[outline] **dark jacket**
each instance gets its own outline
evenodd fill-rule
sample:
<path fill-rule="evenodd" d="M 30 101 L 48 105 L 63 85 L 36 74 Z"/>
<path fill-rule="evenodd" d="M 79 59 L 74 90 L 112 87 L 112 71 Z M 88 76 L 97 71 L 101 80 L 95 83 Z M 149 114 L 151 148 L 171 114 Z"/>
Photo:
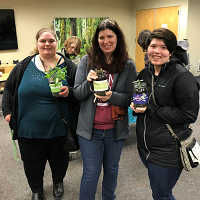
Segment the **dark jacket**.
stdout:
<path fill-rule="evenodd" d="M 182 168 L 182 167 L 178 144 L 171 134 L 165 124 L 169 124 L 180 139 L 186 138 L 189 134 L 189 124 L 194 123 L 197 119 L 199 108 L 199 90 L 197 82 L 193 75 L 180 64 L 178 60 L 173 60 L 163 65 L 156 81 L 153 81 L 155 98 L 157 105 L 154 104 L 152 97 L 152 75 L 154 75 L 154 68 L 152 65 L 142 70 L 138 75 L 138 79 L 144 80 L 147 84 L 149 99 L 149 103 L 144 114 L 139 114 L 137 118 L 136 133 L 137 133 L 138 149 L 141 154 L 150 162 L 156 165 L 168 168 Z"/>
<path fill-rule="evenodd" d="M 81 59 L 80 59 L 79 55 L 76 55 L 75 53 L 71 55 L 66 52 L 65 47 L 62 48 L 62 49 L 58 51 L 58 53 L 62 53 L 61 54 L 69 59 L 70 59 L 78 66 L 80 62 Z"/>
<path fill-rule="evenodd" d="M 14 67 L 9 76 L 6 82 L 3 94 L 2 105 L 2 109 L 4 117 L 9 114 L 11 114 L 11 119 L 9 125 L 10 127 L 13 131 L 13 139 L 18 139 L 18 129 L 17 125 L 18 113 L 18 88 L 20 84 L 25 70 L 31 60 L 35 55 L 27 57 L 25 59 L 21 61 Z M 73 94 L 73 90 L 75 75 L 77 69 L 77 65 L 74 64 L 71 60 L 64 57 L 65 61 L 65 66 L 67 66 L 67 79 L 69 86 L 69 94 L 65 101 L 69 104 L 68 105 L 70 114 L 71 124 L 73 130 L 76 131 L 78 116 L 79 110 L 80 108 L 79 103 L 76 99 Z M 62 56 L 62 54 L 58 53 L 58 54 Z"/>
<path fill-rule="evenodd" d="M 70 56 L 66 51 L 64 46 L 60 51 L 57 52 L 59 52 L 63 55 L 69 59 L 70 59 Z"/>

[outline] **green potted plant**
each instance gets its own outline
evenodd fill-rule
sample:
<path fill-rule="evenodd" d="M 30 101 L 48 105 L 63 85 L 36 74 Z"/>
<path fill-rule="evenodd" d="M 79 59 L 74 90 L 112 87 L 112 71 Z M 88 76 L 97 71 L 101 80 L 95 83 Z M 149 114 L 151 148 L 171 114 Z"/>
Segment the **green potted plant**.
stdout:
<path fill-rule="evenodd" d="M 53 96 L 57 97 L 61 96 L 59 94 L 59 92 L 61 92 L 60 88 L 63 86 L 62 81 L 63 80 L 65 80 L 65 76 L 67 72 L 66 68 L 68 67 L 63 68 L 57 67 L 57 63 L 55 62 L 54 61 L 55 65 L 55 68 L 51 68 L 53 67 L 49 66 L 49 71 L 45 71 L 46 76 L 45 74 L 44 78 L 47 78 L 49 82 L 49 87 L 50 85 L 51 91 Z"/>

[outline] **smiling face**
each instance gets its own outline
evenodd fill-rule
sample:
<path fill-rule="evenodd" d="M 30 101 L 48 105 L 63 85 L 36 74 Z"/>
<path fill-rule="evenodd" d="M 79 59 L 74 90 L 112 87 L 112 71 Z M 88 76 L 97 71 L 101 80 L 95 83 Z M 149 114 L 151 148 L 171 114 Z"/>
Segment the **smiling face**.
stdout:
<path fill-rule="evenodd" d="M 117 36 L 113 31 L 109 29 L 105 29 L 104 31 L 100 31 L 98 37 L 98 39 L 99 45 L 101 49 L 106 57 L 107 58 L 109 58 L 111 56 L 115 49 L 117 45 Z"/>
<path fill-rule="evenodd" d="M 167 48 L 167 47 L 162 39 L 153 38 L 149 46 L 148 47 L 148 56 L 150 61 L 154 66 L 159 67 L 160 67 L 165 63 L 169 61 L 169 58 L 171 55 L 168 49 Z"/>
<path fill-rule="evenodd" d="M 52 56 L 56 55 L 57 47 L 57 41 L 53 34 L 49 32 L 45 32 L 41 34 L 37 41 L 37 46 L 39 53 L 42 57 Z"/>

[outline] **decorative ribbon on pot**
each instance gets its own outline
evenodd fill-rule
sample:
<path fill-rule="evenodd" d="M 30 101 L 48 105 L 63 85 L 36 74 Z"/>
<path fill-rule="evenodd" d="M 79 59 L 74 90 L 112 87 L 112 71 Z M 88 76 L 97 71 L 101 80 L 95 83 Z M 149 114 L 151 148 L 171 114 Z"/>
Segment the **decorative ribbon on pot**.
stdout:
<path fill-rule="evenodd" d="M 51 89 L 52 94 L 53 93 L 62 91 L 59 89 L 63 86 L 62 82 L 60 82 L 56 84 L 49 84 Z"/>

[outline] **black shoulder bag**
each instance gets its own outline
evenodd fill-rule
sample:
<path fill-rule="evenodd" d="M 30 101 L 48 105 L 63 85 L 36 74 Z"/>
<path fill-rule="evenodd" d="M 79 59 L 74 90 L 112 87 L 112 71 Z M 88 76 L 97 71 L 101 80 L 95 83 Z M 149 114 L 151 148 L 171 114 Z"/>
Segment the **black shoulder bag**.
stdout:
<path fill-rule="evenodd" d="M 170 132 L 174 138 L 179 144 L 179 147 L 181 159 L 183 167 L 186 171 L 190 171 L 191 169 L 196 167 L 199 165 L 200 161 L 200 147 L 193 134 L 192 135 L 193 131 L 190 127 L 189 130 L 189 135 L 188 137 L 184 139 L 180 139 L 174 132 L 169 124 L 165 124 Z M 153 82 L 154 78 L 152 74 L 152 95 L 155 106 L 157 104 L 155 100 L 154 89 Z"/>
<path fill-rule="evenodd" d="M 68 126 L 66 120 L 65 122 L 65 117 L 63 112 L 60 106 L 59 102 L 57 98 L 55 98 L 58 109 L 61 115 L 61 117 L 64 123 L 66 130 L 66 136 L 64 137 L 63 144 L 63 150 L 66 152 L 76 151 L 80 149 L 79 148 L 78 138 L 75 132 Z"/>

